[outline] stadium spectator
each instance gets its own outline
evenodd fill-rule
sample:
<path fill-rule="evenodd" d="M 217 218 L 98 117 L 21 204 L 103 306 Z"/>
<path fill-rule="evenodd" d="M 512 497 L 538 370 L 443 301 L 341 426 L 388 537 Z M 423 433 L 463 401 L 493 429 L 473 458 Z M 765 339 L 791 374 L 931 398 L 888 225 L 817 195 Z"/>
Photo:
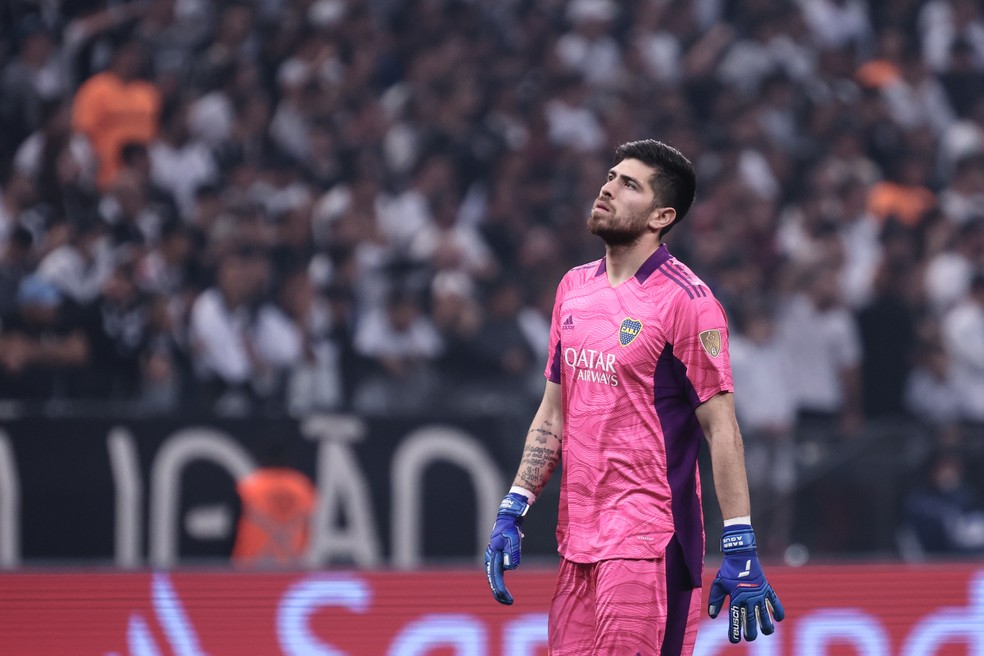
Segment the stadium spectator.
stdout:
<path fill-rule="evenodd" d="M 460 206 L 449 193 L 435 195 L 428 204 L 432 220 L 414 236 L 409 245 L 409 253 L 412 258 L 439 271 L 460 271 L 476 281 L 488 280 L 497 273 L 498 265 L 480 232 L 473 226 L 464 224 L 460 218 Z"/>
<path fill-rule="evenodd" d="M 930 182 L 931 169 L 928 163 L 915 153 L 908 153 L 899 158 L 895 170 L 887 172 L 892 178 L 876 182 L 871 188 L 868 199 L 868 212 L 883 223 L 891 218 L 910 228 L 919 225 L 926 213 L 933 209 L 937 201 L 934 193 L 928 186 Z"/>
<path fill-rule="evenodd" d="M 211 152 L 203 143 L 191 139 L 188 127 L 188 106 L 180 101 L 165 105 L 161 118 L 161 128 L 158 138 L 149 146 L 150 175 L 155 184 L 167 190 L 174 199 L 183 217 L 190 215 L 194 201 L 195 191 L 204 185 L 216 182 L 218 174 L 217 167 Z"/>
<path fill-rule="evenodd" d="M 903 261 L 886 260 L 875 275 L 874 294 L 870 302 L 857 312 L 857 322 L 861 345 L 861 380 L 864 414 L 867 419 L 902 417 L 905 413 L 905 388 L 911 367 L 916 331 L 911 292 L 914 275 Z"/>
<path fill-rule="evenodd" d="M 21 282 L 32 270 L 32 255 L 33 237 L 27 229 L 21 226 L 15 226 L 8 237 L 0 246 L 0 327 L 5 319 L 17 311 L 18 303 L 18 293 Z"/>
<path fill-rule="evenodd" d="M 984 272 L 978 271 L 970 282 L 968 295 L 942 318 L 942 327 L 943 344 L 952 363 L 954 380 L 960 403 L 961 419 L 984 426 Z"/>
<path fill-rule="evenodd" d="M 941 316 L 962 300 L 969 291 L 970 283 L 975 271 L 984 257 L 984 217 L 976 217 L 954 229 L 944 230 L 944 234 L 948 236 L 946 246 L 930 258 L 926 263 L 923 281 L 926 296 L 932 311 Z"/>
<path fill-rule="evenodd" d="M 137 273 L 140 285 L 145 290 L 177 298 L 193 275 L 193 254 L 201 239 L 201 234 L 193 229 L 187 227 L 175 220 L 162 224 L 158 242 L 148 250 L 146 255 L 139 262 Z"/>
<path fill-rule="evenodd" d="M 114 180 L 120 168 L 122 149 L 125 144 L 132 142 L 149 144 L 157 133 L 161 99 L 154 85 L 140 78 L 145 56 L 142 44 L 131 38 L 120 43 L 114 51 L 110 67 L 85 81 L 78 90 L 74 100 L 73 113 L 73 127 L 88 138 L 98 159 L 97 183 L 100 189 L 106 189 Z"/>
<path fill-rule="evenodd" d="M 284 444 L 270 439 L 258 454 L 259 468 L 237 481 L 236 488 L 240 503 L 240 510 L 231 560 L 237 567 L 267 569 L 276 568 L 297 568 L 309 565 L 308 549 L 317 496 L 317 491 L 309 477 L 289 464 Z"/>
<path fill-rule="evenodd" d="M 748 99 L 759 91 L 761 82 L 771 75 L 780 71 L 793 80 L 804 80 L 812 76 L 818 55 L 809 48 L 805 39 L 797 39 L 791 29 L 802 26 L 801 14 L 791 7 L 775 12 L 770 8 L 761 8 L 742 16 L 737 37 L 724 51 L 716 72 L 720 81 Z"/>
<path fill-rule="evenodd" d="M 833 0 L 806 0 L 799 2 L 805 23 L 809 28 L 815 42 L 823 49 L 838 49 L 846 47 L 864 48 L 871 36 L 871 25 L 866 3 L 861 0 L 847 0 L 843 1 Z"/>
<path fill-rule="evenodd" d="M 736 414 L 740 423 L 745 444 L 749 487 L 756 513 L 756 525 L 764 527 L 760 547 L 764 553 L 772 555 L 781 554 L 790 543 L 793 517 L 792 495 L 797 477 L 796 446 L 794 436 L 798 403 L 791 386 L 790 359 L 777 338 L 774 311 L 765 300 L 747 297 L 736 313 L 735 329 L 730 336 L 730 354 L 736 389 L 742 390 L 735 397 Z"/>
<path fill-rule="evenodd" d="M 136 284 L 134 267 L 135 251 L 123 248 L 114 255 L 114 266 L 103 284 L 99 295 L 91 305 L 83 307 L 80 322 L 86 333 L 92 359 L 101 364 L 86 374 L 85 387 L 80 392 L 83 396 L 100 400 L 132 400 L 138 397 L 141 385 L 140 359 L 147 345 L 147 307 Z"/>
<path fill-rule="evenodd" d="M 954 42 L 960 39 L 964 40 L 973 51 L 973 59 L 978 70 L 984 70 L 984 16 L 978 3 L 971 0 L 931 0 L 923 5 L 918 17 L 918 25 L 923 57 L 929 67 L 933 70 L 939 72 L 947 69 L 948 55 Z"/>
<path fill-rule="evenodd" d="M 952 374 L 952 364 L 946 351 L 938 342 L 922 349 L 917 361 L 906 382 L 905 398 L 907 411 L 929 426 L 942 427 L 953 425 L 959 421 L 961 416 L 960 391 Z"/>
<path fill-rule="evenodd" d="M 929 459 L 925 466 L 925 475 L 908 492 L 905 499 L 899 537 L 900 546 L 903 556 L 911 560 L 921 560 L 931 556 L 984 553 L 984 508 L 973 485 L 967 480 L 964 463 L 959 453 L 942 451 Z"/>
<path fill-rule="evenodd" d="M 380 189 L 374 200 L 378 229 L 389 245 L 397 249 L 406 248 L 421 232 L 430 231 L 433 221 L 431 203 L 443 189 L 453 189 L 457 183 L 454 169 L 448 157 L 439 153 L 425 157 L 420 163 L 414 175 L 412 183 L 401 192 L 387 195 Z"/>
<path fill-rule="evenodd" d="M 974 106 L 984 95 L 984 82 L 981 78 L 981 73 L 984 69 L 984 58 L 976 62 L 974 47 L 966 39 L 955 39 L 950 48 L 948 65 L 945 71 L 939 75 L 940 81 L 957 116 L 962 118 L 971 115 Z"/>
<path fill-rule="evenodd" d="M 35 186 L 29 176 L 18 172 L 10 172 L 0 189 L 0 244 L 4 243 L 18 226 L 22 225 L 26 214 L 34 204 L 35 198 Z"/>
<path fill-rule="evenodd" d="M 476 350 L 476 340 L 484 318 L 482 307 L 478 301 L 475 285 L 467 275 L 457 271 L 445 271 L 435 276 L 430 289 L 431 305 L 431 319 L 441 338 L 444 348 L 438 363 L 443 377 L 457 381 L 456 386 L 474 382 L 473 375 L 479 368 L 479 359 Z"/>
<path fill-rule="evenodd" d="M 73 202 L 78 203 L 81 197 L 90 197 L 95 184 L 96 160 L 86 137 L 72 131 L 71 122 L 71 105 L 59 98 L 45 104 L 42 109 L 41 126 L 21 144 L 14 158 L 14 170 L 31 177 L 39 191 L 39 198 L 50 206 L 70 213 Z"/>
<path fill-rule="evenodd" d="M 148 177 L 143 171 L 128 165 L 120 171 L 104 195 L 100 204 L 100 214 L 107 224 L 111 242 L 116 246 L 123 244 L 142 246 L 154 244 L 159 240 L 162 225 L 173 216 L 173 203 L 169 196 L 157 197 Z M 146 152 L 144 146 L 137 144 L 129 144 L 123 148 L 127 161 L 134 157 L 145 158 Z"/>
<path fill-rule="evenodd" d="M 283 377 L 289 367 L 297 363 L 301 356 L 302 343 L 296 327 L 265 302 L 262 295 L 268 282 L 269 265 L 262 253 L 253 249 L 240 249 L 224 255 L 219 263 L 215 285 L 202 293 L 192 305 L 189 321 L 189 338 L 197 375 L 205 391 L 204 398 L 220 412 L 241 413 L 253 410 L 255 400 L 273 397 L 282 391 Z"/>
<path fill-rule="evenodd" d="M 29 15 L 24 17 L 17 23 L 14 34 L 17 50 L 16 56 L 3 70 L 0 76 L 0 123 L 4 126 L 3 135 L 0 139 L 0 152 L 7 157 L 14 153 L 24 140 L 42 125 L 43 108 L 46 103 L 58 98 L 65 92 L 65 81 L 51 34 L 38 16 Z"/>
<path fill-rule="evenodd" d="M 518 280 L 506 276 L 489 283 L 481 305 L 485 308 L 485 317 L 475 337 L 475 348 L 482 370 L 507 382 L 522 378 L 529 373 L 534 359 L 534 355 L 528 343 L 519 319 L 524 303 L 524 289 Z"/>
<path fill-rule="evenodd" d="M 967 155 L 955 162 L 952 174 L 947 185 L 943 189 L 940 195 L 940 209 L 947 218 L 957 224 L 961 225 L 980 217 L 984 217 L 984 149 L 981 152 Z"/>
<path fill-rule="evenodd" d="M 37 275 L 23 278 L 18 289 L 18 309 L 5 319 L 0 337 L 0 397 L 42 402 L 70 398 L 77 392 L 79 371 L 91 362 L 90 344 L 77 318 L 78 307 L 64 299 L 56 286 Z"/>
<path fill-rule="evenodd" d="M 68 227 L 68 238 L 64 243 L 53 248 L 38 264 L 37 271 L 39 276 L 55 285 L 60 293 L 79 304 L 87 304 L 95 299 L 112 270 L 113 249 L 107 235 L 106 226 L 97 215 L 89 215 Z"/>
<path fill-rule="evenodd" d="M 784 305 L 777 322 L 778 335 L 791 361 L 792 378 L 789 387 L 794 391 L 800 424 L 807 425 L 825 437 L 856 435 L 863 423 L 862 410 L 861 363 L 863 355 L 859 332 L 853 315 L 839 303 L 837 287 L 837 267 L 829 264 L 819 264 L 810 268 L 803 274 L 802 291 Z"/>
<path fill-rule="evenodd" d="M 567 5 L 566 18 L 571 22 L 571 28 L 556 41 L 555 54 L 565 69 L 577 73 L 582 76 L 586 83 L 594 87 L 614 86 L 622 81 L 612 73 L 622 69 L 622 50 L 610 33 L 619 13 L 619 5 L 611 0 L 574 0 Z"/>
<path fill-rule="evenodd" d="M 941 134 L 949 127 L 955 117 L 944 88 L 938 78 L 929 72 L 922 58 L 916 52 L 905 52 L 902 59 L 899 76 L 889 81 L 880 88 L 887 103 L 889 114 L 896 124 L 908 130 L 925 127 L 930 129 L 936 134 Z"/>
<path fill-rule="evenodd" d="M 342 388 L 341 349 L 333 337 L 333 324 L 339 320 L 332 316 L 330 304 L 317 292 L 307 268 L 297 268 L 284 275 L 277 294 L 278 307 L 286 320 L 292 323 L 294 329 L 301 339 L 301 353 L 298 363 L 291 369 L 286 385 L 286 404 L 291 413 L 297 416 L 316 410 L 335 410 L 341 408 L 345 398 Z"/>
<path fill-rule="evenodd" d="M 239 62 L 255 62 L 259 54 L 260 46 L 255 30 L 256 26 L 256 13 L 252 5 L 246 2 L 237 1 L 222 4 L 213 34 L 205 44 L 204 51 L 198 54 L 195 70 L 201 80 L 217 81 Z"/>
<path fill-rule="evenodd" d="M 153 295 L 146 299 L 146 337 L 140 360 L 141 375 L 137 406 L 142 412 L 163 414 L 176 411 L 181 408 L 191 387 L 192 369 L 183 333 L 175 327 L 180 322 L 175 319 L 174 302 L 170 296 Z"/>
<path fill-rule="evenodd" d="M 185 82 L 191 68 L 193 53 L 207 39 L 213 22 L 210 13 L 215 10 L 210 2 L 182 2 L 178 0 L 151 0 L 135 10 L 139 12 L 131 31 L 146 47 L 156 82 L 164 98 L 171 98 Z M 114 6 L 118 13 L 120 7 Z"/>
<path fill-rule="evenodd" d="M 391 292 L 384 306 L 369 312 L 359 324 L 354 337 L 354 348 L 369 364 L 371 371 L 356 393 L 355 407 L 364 411 L 392 411 L 399 408 L 413 407 L 433 391 L 433 364 L 444 348 L 440 337 L 431 320 L 425 312 L 417 293 L 412 290 L 397 288 Z"/>

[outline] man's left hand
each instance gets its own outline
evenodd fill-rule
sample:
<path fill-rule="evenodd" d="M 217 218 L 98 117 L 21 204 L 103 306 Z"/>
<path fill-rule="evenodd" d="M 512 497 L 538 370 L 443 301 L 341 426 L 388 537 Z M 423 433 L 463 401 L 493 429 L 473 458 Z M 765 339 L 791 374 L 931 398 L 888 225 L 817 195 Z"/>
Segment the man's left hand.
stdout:
<path fill-rule="evenodd" d="M 750 525 L 725 526 L 721 540 L 721 546 L 724 557 L 721 567 L 712 584 L 708 600 L 708 612 L 711 618 L 716 618 L 722 608 L 725 597 L 729 597 L 729 641 L 738 644 L 744 635 L 746 641 L 756 640 L 760 622 L 762 634 L 769 635 L 775 632 L 774 621 L 782 621 L 785 616 L 783 606 L 765 577 L 757 556 L 754 533 Z"/>

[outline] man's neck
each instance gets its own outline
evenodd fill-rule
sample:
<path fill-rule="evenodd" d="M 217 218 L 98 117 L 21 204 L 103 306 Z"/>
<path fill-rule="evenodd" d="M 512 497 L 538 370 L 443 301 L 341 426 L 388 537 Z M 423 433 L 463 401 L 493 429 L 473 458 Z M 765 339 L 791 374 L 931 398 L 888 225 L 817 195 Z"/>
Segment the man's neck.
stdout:
<path fill-rule="evenodd" d="M 609 281 L 612 287 L 618 286 L 636 274 L 641 266 L 661 245 L 661 241 L 641 240 L 635 243 L 623 246 L 614 246 L 606 245 L 606 270 Z"/>

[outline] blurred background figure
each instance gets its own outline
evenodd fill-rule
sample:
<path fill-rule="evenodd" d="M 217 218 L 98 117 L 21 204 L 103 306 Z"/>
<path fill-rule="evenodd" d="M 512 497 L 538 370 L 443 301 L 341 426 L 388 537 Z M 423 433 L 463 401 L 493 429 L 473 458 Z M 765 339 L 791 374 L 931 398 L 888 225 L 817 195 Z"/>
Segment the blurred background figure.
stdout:
<path fill-rule="evenodd" d="M 97 399 L 115 401 L 132 401 L 138 398 L 141 385 L 140 360 L 147 348 L 149 339 L 149 308 L 136 282 L 132 253 L 123 249 L 114 256 L 115 262 L 96 299 L 86 307 L 82 321 L 89 340 L 92 360 L 101 364 L 86 376 L 84 395 Z"/>
<path fill-rule="evenodd" d="M 300 361 L 290 369 L 286 383 L 286 403 L 292 414 L 302 416 L 313 411 L 339 409 L 344 401 L 342 374 L 342 348 L 333 336 L 334 324 L 342 320 L 333 316 L 329 302 L 316 289 L 307 269 L 296 269 L 283 274 L 277 296 L 278 307 L 301 341 Z"/>
<path fill-rule="evenodd" d="M 803 273 L 801 291 L 784 304 L 777 325 L 778 335 L 790 360 L 792 388 L 795 392 L 798 421 L 802 428 L 825 440 L 841 436 L 856 435 L 863 423 L 861 373 L 862 345 L 855 317 L 844 307 L 838 296 L 837 277 L 839 270 L 835 265 L 821 264 L 810 267 Z"/>
<path fill-rule="evenodd" d="M 67 398 L 77 394 L 80 374 L 92 361 L 91 344 L 77 317 L 78 306 L 64 298 L 55 285 L 35 274 L 22 279 L 18 287 L 16 310 L 6 317 L 0 337 L 0 388 L 3 398 L 29 400 L 37 403 Z"/>
<path fill-rule="evenodd" d="M 354 348 L 364 358 L 369 371 L 360 386 L 353 401 L 356 409 L 365 412 L 400 412 L 415 407 L 433 393 L 435 382 L 433 365 L 443 348 L 440 336 L 424 308 L 417 292 L 398 288 L 391 291 L 384 306 L 366 315 L 357 328 L 354 338 Z"/>
<path fill-rule="evenodd" d="M 736 410 L 745 444 L 750 493 L 756 512 L 755 523 L 764 529 L 760 549 L 769 556 L 781 555 L 790 544 L 794 509 L 793 498 L 798 468 L 795 438 L 797 403 L 791 383 L 790 367 L 796 359 L 785 352 L 783 343 L 778 340 L 773 309 L 764 299 L 747 299 L 738 312 L 730 341 L 731 360 L 736 386 L 742 392 L 735 397 Z"/>
<path fill-rule="evenodd" d="M 32 264 L 31 253 L 34 238 L 26 228 L 16 226 L 0 248 L 0 321 L 7 319 L 18 309 L 18 295 L 20 284 L 24 277 L 30 273 Z"/>
<path fill-rule="evenodd" d="M 120 168 L 122 147 L 129 142 L 149 144 L 158 132 L 161 99 L 159 91 L 151 82 L 141 79 L 145 62 L 145 53 L 142 43 L 134 38 L 126 38 L 117 45 L 108 68 L 85 81 L 76 92 L 73 109 L 73 127 L 89 139 L 98 161 L 97 184 L 103 190 L 113 182 Z"/>
<path fill-rule="evenodd" d="M 247 247 L 224 255 L 219 264 L 214 285 L 198 297 L 191 309 L 189 333 L 197 375 L 205 399 L 216 412 L 238 414 L 251 412 L 257 404 L 282 392 L 285 372 L 300 360 L 302 348 L 301 337 L 296 327 L 263 298 L 269 279 L 269 263 L 261 252 Z"/>
<path fill-rule="evenodd" d="M 59 245 L 47 253 L 39 262 L 37 266 L 38 275 L 57 287 L 59 292 L 78 304 L 87 304 L 95 300 L 112 271 L 113 265 L 113 254 L 112 245 L 107 236 L 107 228 L 98 215 L 92 214 L 67 227 L 67 238 Z"/>
<path fill-rule="evenodd" d="M 237 482 L 240 510 L 232 556 L 233 564 L 239 567 L 266 569 L 279 568 L 301 568 L 309 566 L 308 550 L 311 524 L 315 509 L 317 493 L 311 481 L 306 475 L 289 465 L 285 446 L 281 441 L 271 440 L 262 446 L 257 469 Z"/>
<path fill-rule="evenodd" d="M 954 386 L 957 391 L 961 420 L 980 426 L 984 426 L 984 272 L 977 272 L 970 281 L 968 295 L 943 317 L 942 330 L 944 347 L 953 365 Z"/>
<path fill-rule="evenodd" d="M 945 556 L 977 554 L 984 553 L 984 506 L 981 502 L 978 490 L 968 481 L 960 452 L 942 451 L 930 457 L 925 466 L 925 474 L 908 492 L 904 500 L 902 522 L 899 532 L 900 547 L 905 558 L 915 560 Z"/>
<path fill-rule="evenodd" d="M 3 143 L 12 152 L 43 124 L 44 104 L 65 94 L 68 88 L 63 69 L 59 64 L 57 45 L 46 25 L 38 16 L 26 15 L 14 24 L 13 38 L 15 54 L 0 75 L 0 121 L 4 126 Z"/>

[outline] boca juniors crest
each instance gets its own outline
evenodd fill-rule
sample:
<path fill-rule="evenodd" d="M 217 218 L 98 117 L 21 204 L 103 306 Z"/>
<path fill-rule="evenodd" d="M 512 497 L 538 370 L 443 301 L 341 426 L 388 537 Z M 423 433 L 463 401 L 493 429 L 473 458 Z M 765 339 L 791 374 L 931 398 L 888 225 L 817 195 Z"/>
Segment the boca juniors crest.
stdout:
<path fill-rule="evenodd" d="M 643 327 L 643 322 L 630 318 L 623 319 L 619 328 L 619 341 L 622 347 L 624 347 L 631 343 L 639 334 Z"/>

